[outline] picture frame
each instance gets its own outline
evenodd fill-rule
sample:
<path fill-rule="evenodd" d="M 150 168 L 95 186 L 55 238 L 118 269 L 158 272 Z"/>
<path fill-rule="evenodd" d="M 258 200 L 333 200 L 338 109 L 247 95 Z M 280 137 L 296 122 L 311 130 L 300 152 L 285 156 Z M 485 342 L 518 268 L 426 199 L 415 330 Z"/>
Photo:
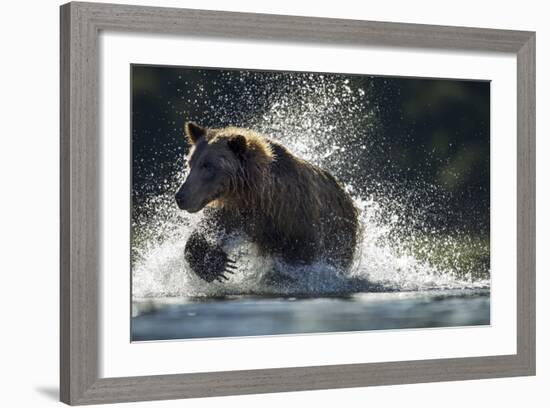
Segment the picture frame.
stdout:
<path fill-rule="evenodd" d="M 304 17 L 73 2 L 60 7 L 61 22 L 60 193 L 60 400 L 71 405 L 201 397 L 414 383 L 535 375 L 535 36 L 534 32 Z M 354 46 L 372 45 L 394 47 L 515 53 L 517 61 L 517 354 L 510 355 L 284 368 L 108 378 L 100 377 L 98 336 L 100 291 L 99 279 L 101 230 L 99 224 L 99 164 L 102 158 L 99 143 L 99 34 L 102 30 L 248 40 L 299 42 Z"/>

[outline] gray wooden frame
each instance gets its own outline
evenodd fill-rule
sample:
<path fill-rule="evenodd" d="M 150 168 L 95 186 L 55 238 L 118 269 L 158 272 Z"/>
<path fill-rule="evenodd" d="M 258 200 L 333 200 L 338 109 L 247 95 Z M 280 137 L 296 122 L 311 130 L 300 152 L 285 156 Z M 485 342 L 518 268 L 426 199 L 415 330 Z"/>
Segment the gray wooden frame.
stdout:
<path fill-rule="evenodd" d="M 60 213 L 61 217 L 60 290 L 61 294 L 60 389 L 61 401 L 70 404 L 85 404 L 322 389 L 531 375 L 535 375 L 535 36 L 534 32 L 301 17 L 87 3 L 69 3 L 61 7 L 61 112 Z M 101 233 L 99 226 L 99 147 L 98 102 L 99 64 L 98 35 L 101 30 L 124 31 L 278 41 L 327 43 L 357 46 L 372 45 L 514 53 L 517 57 L 517 305 L 517 354 L 498 356 L 255 370 L 117 378 L 100 378 L 98 374 L 98 348 L 99 252 Z"/>

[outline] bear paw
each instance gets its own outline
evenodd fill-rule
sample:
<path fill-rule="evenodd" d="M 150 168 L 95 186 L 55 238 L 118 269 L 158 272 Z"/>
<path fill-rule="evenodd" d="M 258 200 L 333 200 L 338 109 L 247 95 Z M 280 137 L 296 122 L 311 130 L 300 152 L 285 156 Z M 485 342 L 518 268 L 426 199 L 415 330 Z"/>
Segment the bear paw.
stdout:
<path fill-rule="evenodd" d="M 204 255 L 204 257 L 198 262 L 194 263 L 192 267 L 195 273 L 202 279 L 208 282 L 211 282 L 215 280 L 219 282 L 223 282 L 222 279 L 229 280 L 226 274 L 233 274 L 235 269 L 237 269 L 236 262 L 228 257 L 226 253 L 219 247 L 215 247 L 209 249 Z"/>

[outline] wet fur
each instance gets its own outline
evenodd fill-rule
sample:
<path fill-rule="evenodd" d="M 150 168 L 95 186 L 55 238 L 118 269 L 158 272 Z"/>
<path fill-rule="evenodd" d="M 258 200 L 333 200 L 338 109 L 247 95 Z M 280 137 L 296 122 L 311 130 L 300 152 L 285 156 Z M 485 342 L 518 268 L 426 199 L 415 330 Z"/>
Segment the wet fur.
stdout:
<path fill-rule="evenodd" d="M 203 224 L 196 233 L 210 235 L 215 242 L 215 231 L 231 232 L 236 229 L 244 231 L 251 241 L 257 244 L 261 252 L 267 255 L 279 255 L 289 263 L 310 263 L 320 259 L 340 267 L 348 268 L 352 262 L 357 239 L 358 213 L 350 196 L 330 173 L 295 156 L 279 143 L 248 129 L 230 127 L 222 129 L 207 129 L 202 141 L 197 140 L 190 161 L 192 168 L 194 155 L 199 149 L 210 148 L 220 149 L 213 154 L 218 155 L 226 180 L 219 195 L 208 204 Z M 226 152 L 234 147 L 230 144 L 239 135 L 239 143 L 246 141 L 245 146 L 239 145 L 236 151 Z M 206 142 L 209 146 L 199 145 Z"/>

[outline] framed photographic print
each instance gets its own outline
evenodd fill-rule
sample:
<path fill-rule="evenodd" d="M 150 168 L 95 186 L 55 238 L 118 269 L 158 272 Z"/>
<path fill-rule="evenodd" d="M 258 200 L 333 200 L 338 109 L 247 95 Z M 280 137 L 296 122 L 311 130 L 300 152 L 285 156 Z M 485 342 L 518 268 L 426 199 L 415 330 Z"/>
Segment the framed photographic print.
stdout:
<path fill-rule="evenodd" d="M 535 33 L 528 32 L 71 2 L 61 7 L 61 400 L 69 404 L 83 404 L 228 395 L 528 375 L 535 374 Z"/>

